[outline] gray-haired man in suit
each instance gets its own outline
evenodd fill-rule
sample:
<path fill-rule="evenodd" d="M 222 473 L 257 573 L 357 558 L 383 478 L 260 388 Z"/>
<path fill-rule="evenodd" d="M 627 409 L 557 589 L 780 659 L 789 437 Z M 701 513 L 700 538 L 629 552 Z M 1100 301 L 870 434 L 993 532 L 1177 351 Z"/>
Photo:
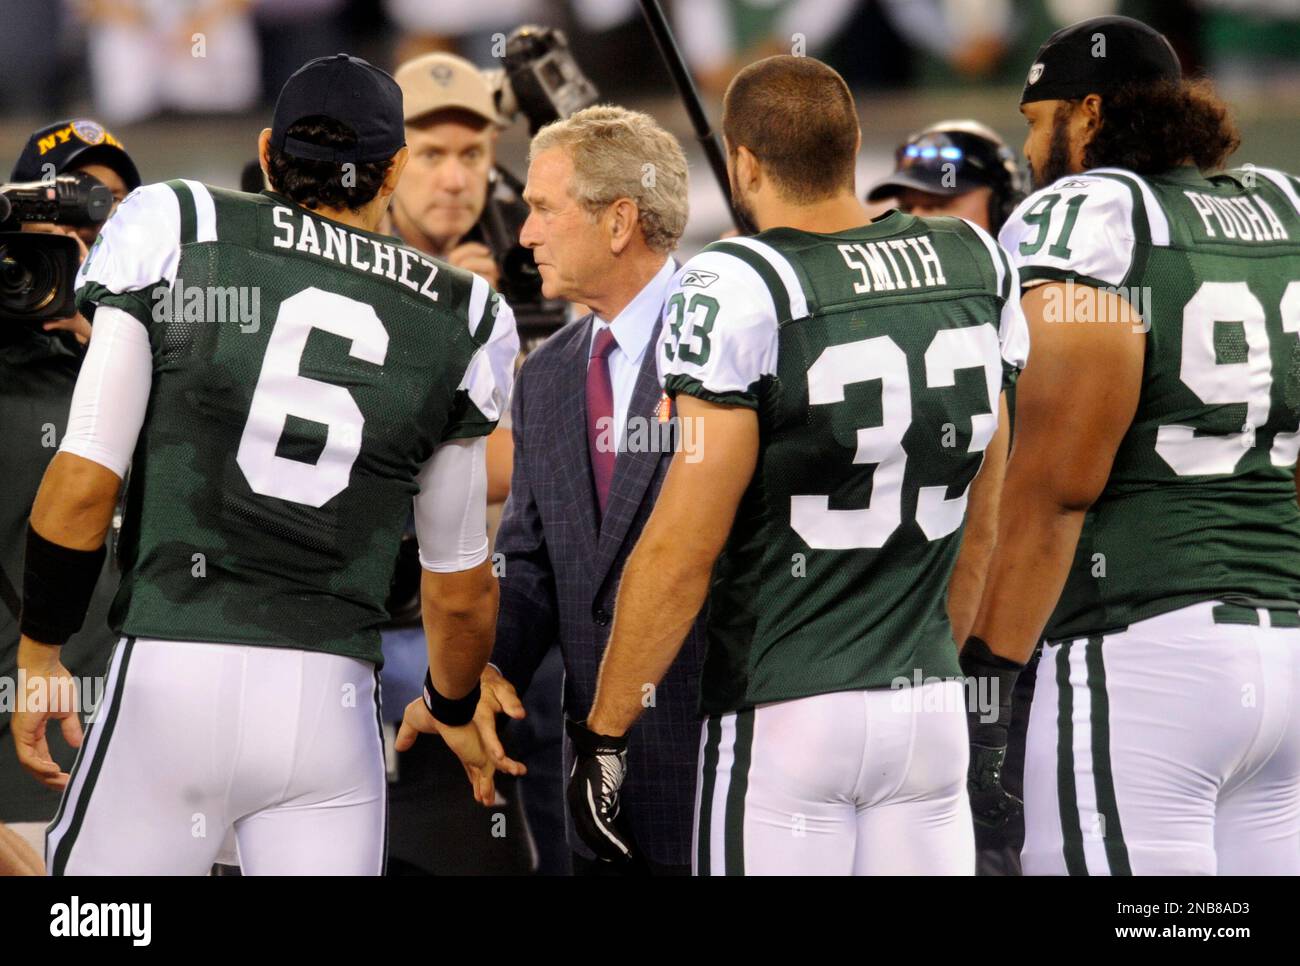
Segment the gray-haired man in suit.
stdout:
<path fill-rule="evenodd" d="M 533 250 L 547 295 L 589 305 L 591 313 L 567 326 L 530 355 L 518 376 L 512 409 L 515 450 L 511 492 L 495 545 L 505 559 L 493 665 L 485 673 L 478 721 L 489 732 L 496 712 L 523 715 L 515 690 L 523 693 L 547 648 L 558 641 L 565 666 L 564 710 L 570 719 L 584 719 L 591 704 L 623 564 L 648 518 L 671 458 L 673 439 L 656 372 L 655 351 L 664 300 L 676 267 L 671 258 L 687 218 L 687 167 L 676 139 L 646 115 L 606 105 L 586 109 L 541 130 L 532 143 L 525 199 L 531 209 L 520 240 Z M 696 706 L 703 639 L 697 626 L 665 681 L 645 693 L 647 712 L 630 738 L 631 779 L 623 790 L 622 809 L 643 861 L 616 866 L 595 860 L 568 826 L 578 874 L 689 873 L 699 722 Z M 566 775 L 571 753 L 566 741 Z"/>

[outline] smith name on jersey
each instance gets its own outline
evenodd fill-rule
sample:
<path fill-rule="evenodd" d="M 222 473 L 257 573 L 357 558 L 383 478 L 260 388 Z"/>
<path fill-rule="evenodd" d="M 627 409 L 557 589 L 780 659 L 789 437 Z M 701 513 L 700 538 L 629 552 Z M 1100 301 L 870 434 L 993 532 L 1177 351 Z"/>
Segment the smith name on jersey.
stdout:
<path fill-rule="evenodd" d="M 330 221 L 269 192 L 253 196 L 179 180 L 137 189 L 110 219 L 78 276 L 78 303 L 87 318 L 101 305 L 133 314 L 149 331 L 154 363 L 149 409 L 130 472 L 121 548 L 124 579 L 110 618 L 121 633 L 152 638 L 288 646 L 380 662 L 379 630 L 401 530 L 409 515 L 420 469 L 441 442 L 490 433 L 507 401 L 518 343 L 511 312 L 483 279 L 426 257 L 389 238 Z"/>
<path fill-rule="evenodd" d="M 1077 639 L 1123 628 L 1134 622 L 1205 600 L 1300 605 L 1300 516 L 1294 483 L 1300 424 L 1300 200 L 1295 179 L 1278 171 L 1247 168 L 1207 178 L 1191 167 L 1144 179 L 1122 169 L 1100 169 L 1064 178 L 1024 200 L 1002 231 L 1001 242 L 1019 266 L 1022 283 L 1075 282 L 1117 292 L 1139 311 L 1146 342 L 1140 399 L 1131 425 L 1119 446 L 1108 483 L 1087 515 L 1065 589 L 1045 632 L 1049 640 Z M 1131 324 L 1128 318 L 1091 324 Z"/>
<path fill-rule="evenodd" d="M 999 392 L 1025 362 L 1029 343 L 1015 270 L 988 234 L 956 218 L 921 219 L 895 211 L 861 228 L 830 235 L 781 228 L 713 244 L 683 266 L 667 301 L 657 364 L 667 392 L 757 410 L 761 448 L 756 469 L 712 579 L 701 707 L 707 713 L 723 713 L 763 703 L 851 689 L 880 688 L 960 675 L 945 604 L 950 573 L 959 547 L 969 487 L 997 425 Z"/>

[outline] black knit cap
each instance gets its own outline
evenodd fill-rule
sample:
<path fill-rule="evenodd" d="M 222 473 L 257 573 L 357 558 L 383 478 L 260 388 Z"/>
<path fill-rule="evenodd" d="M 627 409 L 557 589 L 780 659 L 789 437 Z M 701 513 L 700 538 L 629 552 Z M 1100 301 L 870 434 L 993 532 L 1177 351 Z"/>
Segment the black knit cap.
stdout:
<path fill-rule="evenodd" d="M 1020 103 L 1057 99 L 1076 100 L 1091 94 L 1104 94 L 1126 84 L 1181 79 L 1182 73 L 1178 58 L 1168 40 L 1160 33 L 1142 22 L 1124 16 L 1104 16 L 1078 22 L 1054 32 L 1038 51 L 1028 74 Z"/>
<path fill-rule="evenodd" d="M 390 75 L 359 58 L 341 54 L 310 60 L 286 81 L 277 100 L 271 130 L 271 146 L 295 157 L 320 161 L 364 163 L 385 160 L 393 156 L 405 143 L 401 90 Z M 345 148 L 329 147 L 305 142 L 288 136 L 287 131 L 295 122 L 310 116 L 327 116 L 349 127 L 357 136 L 356 144 Z"/>

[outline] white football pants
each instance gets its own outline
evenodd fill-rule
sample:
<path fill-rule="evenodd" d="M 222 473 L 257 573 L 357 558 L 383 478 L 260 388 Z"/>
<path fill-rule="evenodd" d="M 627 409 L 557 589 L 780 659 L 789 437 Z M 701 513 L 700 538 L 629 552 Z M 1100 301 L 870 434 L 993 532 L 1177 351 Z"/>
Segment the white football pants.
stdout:
<path fill-rule="evenodd" d="M 1206 602 L 1141 621 L 1120 632 L 1046 646 L 1039 667 L 1028 727 L 1024 785 L 1027 833 L 1021 860 L 1025 874 L 1268 875 L 1300 873 L 1300 619 L 1295 612 Z"/>
<path fill-rule="evenodd" d="M 822 694 L 707 718 L 703 726 L 697 788 L 693 872 L 698 875 L 825 875 L 975 874 L 975 848 L 966 781 L 969 752 L 964 689 L 960 680 L 948 680 L 895 690 L 858 690 Z"/>
<path fill-rule="evenodd" d="M 123 638 L 114 650 L 101 703 L 85 735 L 60 806 L 46 836 L 46 863 L 50 874 L 206 874 L 232 829 L 244 874 L 382 874 L 386 850 L 386 786 L 375 667 L 370 663 L 335 655 L 284 648 Z"/>

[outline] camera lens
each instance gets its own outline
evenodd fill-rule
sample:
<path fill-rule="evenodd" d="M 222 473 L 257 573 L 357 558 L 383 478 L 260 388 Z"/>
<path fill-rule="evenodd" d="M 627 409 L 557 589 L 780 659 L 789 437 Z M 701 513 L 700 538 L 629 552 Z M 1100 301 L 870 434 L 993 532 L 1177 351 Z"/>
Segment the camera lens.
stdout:
<path fill-rule="evenodd" d="M 0 294 L 8 296 L 17 296 L 30 288 L 32 280 L 32 273 L 15 260 L 6 256 L 0 262 Z"/>
<path fill-rule="evenodd" d="M 60 294 L 60 283 L 64 276 L 57 257 L 43 246 L 50 244 L 43 238 L 33 238 L 20 248 L 11 243 L 0 262 L 0 317 L 20 319 L 38 316 L 47 309 L 52 309 Z"/>

